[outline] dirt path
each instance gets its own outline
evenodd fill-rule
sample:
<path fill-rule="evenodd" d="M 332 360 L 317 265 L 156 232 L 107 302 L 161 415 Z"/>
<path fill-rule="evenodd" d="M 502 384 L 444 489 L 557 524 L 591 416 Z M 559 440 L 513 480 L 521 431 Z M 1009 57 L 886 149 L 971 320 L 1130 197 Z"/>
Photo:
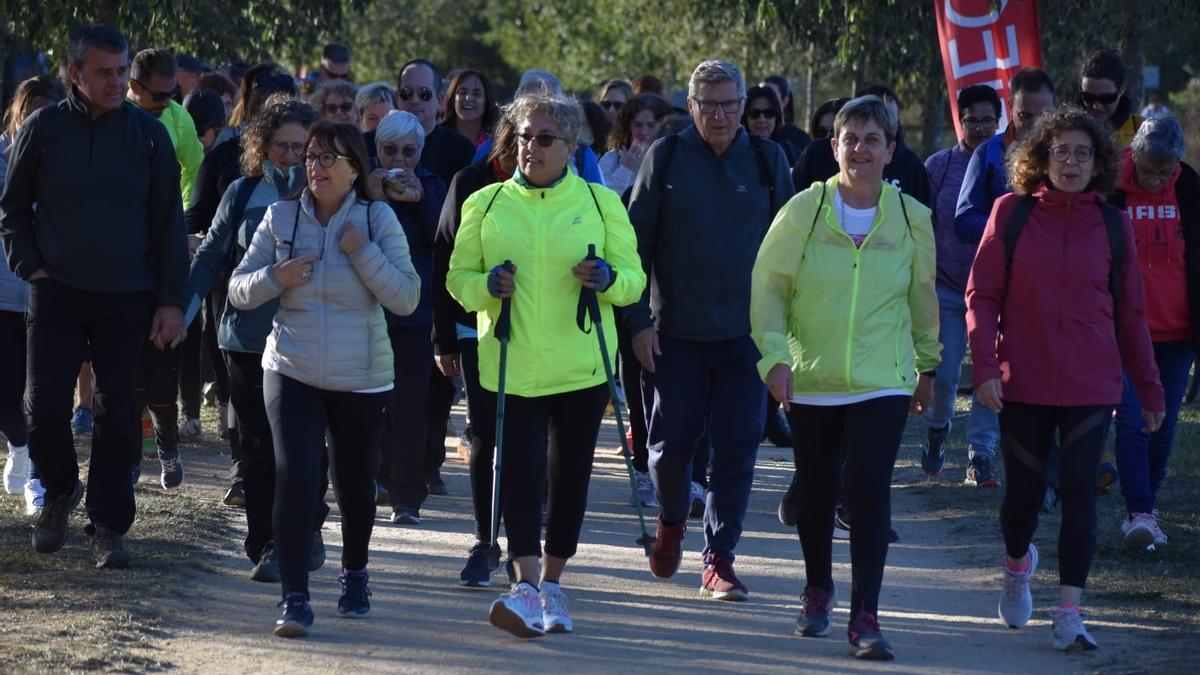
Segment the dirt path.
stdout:
<path fill-rule="evenodd" d="M 848 544 L 839 541 L 834 548 L 838 600 L 833 637 L 805 640 L 792 636 L 803 575 L 797 536 L 776 521 L 775 508 L 790 475 L 790 451 L 762 448 L 750 508 L 738 554 L 738 572 L 753 593 L 749 603 L 719 603 L 698 598 L 702 533 L 696 526 L 688 533 L 681 573 L 669 581 L 652 580 L 635 540 L 636 524 L 622 464 L 612 452 L 600 451 L 590 493 L 590 507 L 578 556 L 564 579 L 577 632 L 524 642 L 492 628 L 486 621 L 487 607 L 500 589 L 501 572 L 492 591 L 470 592 L 454 585 L 466 551 L 472 542 L 466 466 L 451 456 L 443 472 L 452 496 L 430 498 L 420 527 L 398 527 L 379 520 L 372 543 L 373 616 L 364 622 L 336 619 L 338 536 L 336 514 L 325 527 L 330 563 L 312 577 L 315 630 L 308 640 L 286 641 L 269 636 L 279 588 L 251 582 L 238 540 L 229 542 L 216 558 L 216 573 L 191 573 L 182 590 L 189 599 L 166 613 L 165 638 L 154 643 L 155 657 L 185 672 L 458 671 L 606 672 L 675 670 L 724 672 L 865 671 L 940 673 L 981 672 L 1042 673 L 1117 671 L 1137 668 L 1137 651 L 1165 644 L 1166 631 L 1118 614 L 1094 613 L 1089 623 L 1102 648 L 1094 654 L 1065 656 L 1051 649 L 1046 607 L 1054 597 L 1055 571 L 1038 572 L 1036 620 L 1024 631 L 1008 631 L 995 618 L 1000 543 L 993 535 L 996 496 L 982 497 L 988 504 L 972 516 L 953 510 L 931 510 L 931 489 L 910 462 L 901 461 L 894 490 L 894 522 L 902 541 L 891 548 L 882 601 L 881 623 L 900 658 L 880 666 L 850 659 L 844 635 L 849 593 Z M 214 500 L 222 487 L 223 457 L 193 457 L 188 488 Z M 615 446 L 615 428 L 606 424 L 601 445 Z M 901 458 L 915 458 L 915 448 L 905 447 Z"/>

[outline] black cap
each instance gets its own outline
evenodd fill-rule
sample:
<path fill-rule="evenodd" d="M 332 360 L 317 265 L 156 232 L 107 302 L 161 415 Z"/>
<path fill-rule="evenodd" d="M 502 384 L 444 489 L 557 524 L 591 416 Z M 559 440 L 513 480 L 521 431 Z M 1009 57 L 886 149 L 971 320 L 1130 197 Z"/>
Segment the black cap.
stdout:
<path fill-rule="evenodd" d="M 210 65 L 205 64 L 193 56 L 189 55 L 176 55 L 176 64 L 178 69 L 186 70 L 190 72 L 203 73 L 211 72 L 213 69 Z"/>
<path fill-rule="evenodd" d="M 203 135 L 212 127 L 220 128 L 226 126 L 226 119 L 224 103 L 218 94 L 210 90 L 195 90 L 185 98 L 184 105 L 194 122 L 198 135 Z"/>

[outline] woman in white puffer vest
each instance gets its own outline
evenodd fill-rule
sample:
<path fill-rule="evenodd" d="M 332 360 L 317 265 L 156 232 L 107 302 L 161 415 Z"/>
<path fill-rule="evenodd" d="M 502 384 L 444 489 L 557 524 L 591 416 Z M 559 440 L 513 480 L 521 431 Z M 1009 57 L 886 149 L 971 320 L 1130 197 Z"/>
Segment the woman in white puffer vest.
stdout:
<path fill-rule="evenodd" d="M 412 312 L 419 300 L 420 280 L 411 262 L 406 237 L 391 208 L 371 200 L 366 181 L 370 169 L 361 133 L 354 126 L 321 122 L 311 127 L 305 146 L 306 186 L 299 199 L 273 203 L 255 233 L 250 248 L 230 279 L 229 302 L 241 309 L 251 309 L 277 297 L 280 303 L 263 357 L 265 403 L 272 430 L 276 465 L 276 484 L 273 518 L 283 595 L 283 615 L 276 621 L 275 634 L 284 637 L 305 636 L 314 619 L 309 604 L 307 559 L 320 481 L 320 456 L 326 449 L 326 428 L 331 475 L 342 518 L 343 549 L 339 614 L 362 617 L 369 613 L 366 562 L 375 509 L 374 479 L 388 393 L 393 388 L 393 358 L 383 308 L 401 316 Z"/>

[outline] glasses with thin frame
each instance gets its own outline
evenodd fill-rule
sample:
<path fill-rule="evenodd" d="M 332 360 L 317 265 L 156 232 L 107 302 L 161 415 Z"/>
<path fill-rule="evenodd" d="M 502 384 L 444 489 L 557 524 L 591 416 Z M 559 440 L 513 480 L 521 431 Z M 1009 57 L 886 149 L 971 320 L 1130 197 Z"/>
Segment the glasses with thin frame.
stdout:
<path fill-rule="evenodd" d="M 350 157 L 330 152 L 323 152 L 317 153 L 309 152 L 304 155 L 305 164 L 310 166 L 315 163 L 319 164 L 322 168 L 330 168 L 339 160 L 343 160 L 350 161 Z"/>

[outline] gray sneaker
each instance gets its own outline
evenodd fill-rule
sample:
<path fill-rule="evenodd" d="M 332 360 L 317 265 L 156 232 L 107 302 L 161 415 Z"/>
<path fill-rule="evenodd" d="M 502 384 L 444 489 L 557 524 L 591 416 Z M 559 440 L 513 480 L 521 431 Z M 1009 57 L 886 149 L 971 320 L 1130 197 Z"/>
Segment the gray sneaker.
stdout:
<path fill-rule="evenodd" d="M 1098 648 L 1098 644 L 1085 628 L 1078 608 L 1056 608 L 1051 613 L 1053 622 L 1054 648 L 1065 651 L 1091 651 Z"/>
<path fill-rule="evenodd" d="M 1031 543 L 1028 550 L 1029 563 L 1026 572 L 1015 572 L 1009 569 L 1006 563 L 1002 563 L 1003 569 L 1003 588 L 999 598 L 998 614 L 1005 625 L 1012 629 L 1018 629 L 1024 626 L 1031 617 L 1033 609 L 1033 602 L 1029 584 L 1036 570 L 1038 559 L 1038 553 L 1036 547 Z"/>

